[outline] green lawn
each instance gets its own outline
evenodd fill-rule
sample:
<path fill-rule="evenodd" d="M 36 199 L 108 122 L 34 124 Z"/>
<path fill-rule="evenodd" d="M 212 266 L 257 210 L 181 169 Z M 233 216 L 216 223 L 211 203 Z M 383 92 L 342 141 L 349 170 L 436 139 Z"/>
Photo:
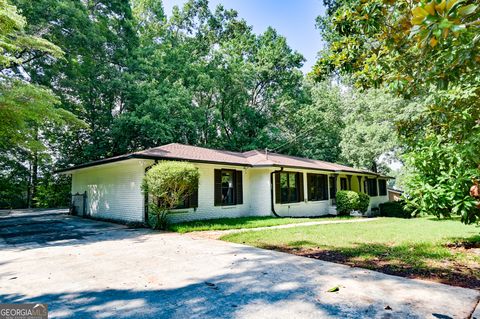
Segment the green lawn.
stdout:
<path fill-rule="evenodd" d="M 168 226 L 170 230 L 181 233 L 184 233 L 196 231 L 225 230 L 231 229 L 252 228 L 274 226 L 288 224 L 301 223 L 317 221 L 325 221 L 355 218 L 348 216 L 343 216 L 339 217 L 329 217 L 307 218 L 288 218 L 266 217 L 252 217 L 230 218 L 225 218 L 205 220 L 196 221 L 172 224 Z"/>
<path fill-rule="evenodd" d="M 263 248 L 283 251 L 309 257 L 373 269 L 388 273 L 410 277 L 430 279 L 457 285 L 480 289 L 480 227 L 473 225 L 466 226 L 457 220 L 438 220 L 434 218 L 401 219 L 391 218 L 381 218 L 380 220 L 363 223 L 332 224 L 283 229 L 276 229 L 251 232 L 245 232 L 226 235 L 220 239 L 227 241 L 246 244 Z"/>

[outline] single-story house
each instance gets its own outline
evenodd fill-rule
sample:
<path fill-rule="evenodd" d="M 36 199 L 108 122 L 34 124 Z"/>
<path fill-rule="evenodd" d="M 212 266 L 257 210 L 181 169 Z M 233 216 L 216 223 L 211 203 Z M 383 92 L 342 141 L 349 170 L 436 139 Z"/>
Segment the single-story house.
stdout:
<path fill-rule="evenodd" d="M 200 175 L 198 191 L 173 212 L 170 219 L 175 222 L 190 220 L 226 217 L 255 216 L 283 216 L 300 217 L 336 214 L 335 197 L 337 190 L 351 190 L 368 193 L 371 197 L 370 209 L 375 208 L 381 203 L 388 201 L 387 184 L 389 177 L 368 171 L 328 162 L 254 150 L 245 153 L 211 149 L 174 143 L 137 152 L 91 162 L 58 171 L 72 176 L 72 190 L 79 213 L 96 218 L 101 218 L 126 222 L 146 222 L 148 197 L 143 193 L 141 187 L 143 177 L 148 168 L 159 161 L 187 161 L 192 163 L 198 168 Z"/>

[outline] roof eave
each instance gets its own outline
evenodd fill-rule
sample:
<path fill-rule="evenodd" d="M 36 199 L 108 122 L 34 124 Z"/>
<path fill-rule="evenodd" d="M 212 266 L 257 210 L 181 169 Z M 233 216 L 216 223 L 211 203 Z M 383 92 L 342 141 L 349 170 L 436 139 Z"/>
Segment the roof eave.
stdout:
<path fill-rule="evenodd" d="M 107 164 L 130 159 L 138 159 L 161 160 L 184 161 L 190 162 L 210 164 L 225 165 L 239 166 L 246 167 L 252 167 L 251 164 L 235 162 L 228 162 L 216 161 L 204 160 L 188 159 L 172 157 L 164 157 L 156 155 L 149 155 L 132 153 L 121 156 L 94 161 L 87 163 L 74 166 L 73 167 L 56 170 L 55 169 L 54 173 L 59 174 L 66 174 L 66 173 L 81 169 Z"/>

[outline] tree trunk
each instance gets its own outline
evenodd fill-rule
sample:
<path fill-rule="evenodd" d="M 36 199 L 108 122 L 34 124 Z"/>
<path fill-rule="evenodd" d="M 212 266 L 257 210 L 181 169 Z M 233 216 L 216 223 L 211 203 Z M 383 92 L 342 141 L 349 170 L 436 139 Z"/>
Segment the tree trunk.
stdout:
<path fill-rule="evenodd" d="M 27 185 L 27 196 L 26 200 L 27 208 L 31 208 L 31 194 L 32 186 L 31 188 L 32 182 L 32 166 L 30 161 L 29 165 L 29 169 L 28 171 L 29 173 Z"/>
<path fill-rule="evenodd" d="M 29 174 L 29 179 L 27 193 L 27 205 L 29 209 L 35 206 L 35 200 L 37 188 L 38 180 L 38 151 L 33 149 L 31 158 Z M 34 140 L 37 141 L 39 140 L 38 132 L 38 128 L 34 128 Z"/>
<path fill-rule="evenodd" d="M 35 149 L 33 156 L 32 171 L 32 179 L 31 187 L 32 185 L 31 198 L 31 207 L 35 207 L 36 205 L 36 201 L 35 196 L 36 198 L 38 179 L 38 153 Z"/>

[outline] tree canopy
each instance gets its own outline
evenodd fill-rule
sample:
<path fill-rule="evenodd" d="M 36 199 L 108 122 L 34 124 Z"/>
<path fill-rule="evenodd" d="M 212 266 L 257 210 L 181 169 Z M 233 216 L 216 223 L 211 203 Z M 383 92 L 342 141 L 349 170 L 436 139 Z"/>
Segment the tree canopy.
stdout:
<path fill-rule="evenodd" d="M 41 59 L 46 59 L 53 63 L 63 58 L 62 49 L 44 38 L 28 31 L 26 19 L 20 14 L 17 8 L 4 0 L 0 0 L 0 7 L 0 82 L 0 117 L 2 121 L 0 128 L 0 163 L 2 167 L 0 174 L 1 193 L 0 206 L 18 206 L 31 205 L 36 196 L 39 163 L 47 161 L 51 157 L 49 145 L 59 134 L 52 134 L 53 130 L 61 131 L 67 127 L 79 127 L 83 124 L 71 113 L 60 107 L 58 98 L 53 94 L 50 88 L 33 83 L 30 67 L 35 64 Z"/>
<path fill-rule="evenodd" d="M 396 122 L 397 131 L 405 150 L 405 159 L 410 177 L 406 178 L 407 191 L 414 199 L 409 203 L 419 212 L 428 212 L 448 216 L 452 213 L 461 214 L 464 222 L 475 222 L 479 217 L 479 210 L 474 208 L 474 199 L 468 195 L 468 187 L 472 179 L 479 179 L 479 158 L 480 146 L 477 142 L 480 136 L 480 85 L 480 58 L 479 43 L 480 7 L 475 1 L 448 0 L 417 1 L 374 1 L 347 0 L 330 3 L 329 15 L 318 18 L 317 23 L 328 45 L 321 54 L 311 75 L 320 80 L 333 74 L 348 77 L 358 87 L 363 89 L 384 87 L 407 100 L 408 104 Z"/>

